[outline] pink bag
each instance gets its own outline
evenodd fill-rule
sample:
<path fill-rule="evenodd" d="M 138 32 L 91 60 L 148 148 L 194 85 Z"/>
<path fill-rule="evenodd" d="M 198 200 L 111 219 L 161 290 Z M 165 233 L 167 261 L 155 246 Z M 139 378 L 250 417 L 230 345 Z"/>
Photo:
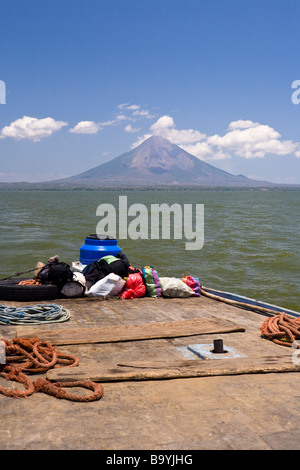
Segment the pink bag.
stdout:
<path fill-rule="evenodd" d="M 195 278 L 191 276 L 186 276 L 182 278 L 182 281 L 186 283 L 194 292 L 194 296 L 200 296 L 200 287 L 201 289 L 200 283 L 198 278 Z"/>

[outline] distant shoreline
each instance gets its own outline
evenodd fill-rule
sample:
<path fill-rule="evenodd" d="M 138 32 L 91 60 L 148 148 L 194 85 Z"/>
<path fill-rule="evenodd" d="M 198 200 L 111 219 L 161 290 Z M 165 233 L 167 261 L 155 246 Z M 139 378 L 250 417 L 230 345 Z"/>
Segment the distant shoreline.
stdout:
<path fill-rule="evenodd" d="M 258 186 L 250 186 L 246 187 L 238 186 L 174 186 L 169 185 L 153 186 L 114 186 L 92 187 L 63 187 L 51 186 L 45 187 L 36 183 L 0 183 L 0 191 L 275 191 L 300 191 L 300 185 L 290 185 Z"/>

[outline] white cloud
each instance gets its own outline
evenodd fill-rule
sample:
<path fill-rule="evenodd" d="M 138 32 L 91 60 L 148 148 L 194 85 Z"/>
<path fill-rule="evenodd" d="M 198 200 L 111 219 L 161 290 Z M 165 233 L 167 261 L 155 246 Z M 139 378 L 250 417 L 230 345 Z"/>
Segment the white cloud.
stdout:
<path fill-rule="evenodd" d="M 95 134 L 99 131 L 103 129 L 105 127 L 114 126 L 114 125 L 119 123 L 123 120 L 127 118 L 126 117 L 120 114 L 121 115 L 117 115 L 115 119 L 101 122 L 97 123 L 94 121 L 81 121 L 76 124 L 69 132 L 73 133 L 84 134 Z"/>
<path fill-rule="evenodd" d="M 50 117 L 40 119 L 27 116 L 23 116 L 23 117 L 14 121 L 8 126 L 4 127 L 1 132 L 1 138 L 5 138 L 10 137 L 18 140 L 23 139 L 28 139 L 37 142 L 42 138 L 48 137 L 54 132 L 59 130 L 65 126 L 69 123 L 62 121 L 57 121 Z"/>
<path fill-rule="evenodd" d="M 135 148 L 143 142 L 152 136 L 154 134 L 144 134 L 144 135 L 139 137 L 137 141 L 132 144 L 131 147 L 132 149 Z"/>
<path fill-rule="evenodd" d="M 181 148 L 202 160 L 204 160 L 208 157 L 213 159 L 213 151 L 211 147 L 206 141 L 201 141 L 203 142 L 197 142 L 196 144 L 184 145 L 180 145 Z"/>
<path fill-rule="evenodd" d="M 81 121 L 77 123 L 74 127 L 69 130 L 69 132 L 79 134 L 95 134 L 107 127 L 112 126 L 118 125 L 125 121 L 129 121 L 133 122 L 139 119 L 144 118 L 154 118 L 148 110 L 142 109 L 140 105 L 127 103 L 122 103 L 118 105 L 118 112 L 113 119 L 105 121 L 100 122 L 90 121 Z M 125 131 L 131 133 L 137 132 L 141 129 L 132 127 L 130 124 L 125 127 Z"/>
<path fill-rule="evenodd" d="M 80 122 L 76 124 L 73 128 L 68 131 L 72 133 L 85 134 L 93 134 L 97 133 L 100 128 L 99 124 L 98 124 L 93 121 L 80 121 Z"/>
<path fill-rule="evenodd" d="M 106 127 L 115 125 L 117 121 L 118 120 L 112 119 L 114 120 L 103 121 L 105 122 L 101 122 L 97 125 L 99 125 L 99 129 L 103 128 L 101 127 Z"/>
<path fill-rule="evenodd" d="M 206 136 L 200 132 L 196 130 L 191 129 L 181 130 L 176 129 L 174 121 L 172 117 L 164 115 L 155 122 L 150 128 L 153 135 L 157 135 L 161 137 L 165 138 L 174 143 L 178 145 L 182 144 L 186 144 L 199 141 L 205 138 Z"/>
<path fill-rule="evenodd" d="M 252 127 L 256 127 L 260 125 L 259 123 L 256 123 L 250 120 L 236 120 L 238 121 L 234 121 L 229 124 L 228 129 L 232 130 L 235 129 L 243 129 Z"/>
<path fill-rule="evenodd" d="M 150 133 L 145 134 L 138 139 L 131 147 L 134 148 L 152 135 L 158 135 L 178 145 L 185 150 L 200 159 L 205 160 L 214 160 L 229 159 L 234 155 L 243 158 L 263 158 L 268 154 L 285 155 L 294 154 L 294 156 L 300 158 L 300 143 L 289 140 L 282 140 L 280 133 L 268 125 L 264 125 L 250 120 L 240 120 L 232 121 L 229 125 L 226 133 L 222 136 L 217 134 L 208 136 L 194 129 L 185 129 L 181 130 L 176 128 L 174 120 L 171 116 L 164 115 L 157 120 L 150 128 Z"/>
<path fill-rule="evenodd" d="M 126 105 L 125 108 L 129 110 L 135 110 L 135 111 L 139 110 L 140 106 L 141 105 L 136 105 L 132 104 L 134 105 Z"/>
<path fill-rule="evenodd" d="M 223 136 L 215 135 L 212 136 L 207 139 L 208 144 L 220 150 L 225 150 L 228 152 L 232 152 L 239 157 L 250 158 L 262 158 L 267 154 L 287 155 L 296 151 L 299 145 L 289 140 L 281 140 L 281 135 L 274 129 L 267 125 L 264 125 L 250 121 L 243 121 L 241 120 L 232 122 L 229 126 L 230 131 Z"/>
<path fill-rule="evenodd" d="M 151 113 L 147 110 L 142 110 L 138 109 L 131 114 L 134 116 L 136 116 L 143 117 L 148 119 L 152 119 L 156 116 L 149 114 Z"/>
<path fill-rule="evenodd" d="M 131 112 L 132 112 L 132 116 L 137 117 L 152 119 L 156 116 L 151 114 L 149 110 L 145 109 L 141 109 L 141 105 L 131 104 L 127 103 L 123 103 L 123 104 L 118 105 L 118 108 L 124 111 Z M 126 116 L 127 119 L 130 119 L 130 116 Z"/>
<path fill-rule="evenodd" d="M 167 115 L 165 115 L 161 117 L 149 128 L 154 132 L 156 131 L 160 132 L 162 131 L 163 132 L 168 129 L 173 128 L 175 128 L 175 124 L 173 118 Z"/>
<path fill-rule="evenodd" d="M 123 114 L 120 114 L 116 116 L 116 121 L 118 121 L 127 120 L 128 118 L 127 116 Z"/>
<path fill-rule="evenodd" d="M 133 128 L 131 124 L 129 124 L 124 128 L 126 132 L 131 133 L 135 133 L 140 131 L 140 128 Z"/>
<path fill-rule="evenodd" d="M 181 130 L 176 129 L 174 121 L 172 117 L 165 115 L 158 119 L 155 123 L 151 125 L 150 129 L 150 133 L 145 134 L 139 138 L 131 147 L 134 148 L 141 144 L 145 140 L 153 135 L 156 135 L 164 138 L 182 147 L 186 144 L 189 144 L 197 142 L 198 147 L 199 146 L 199 142 L 206 137 L 205 135 L 200 132 L 196 130 L 191 129 Z"/>
<path fill-rule="evenodd" d="M 128 106 L 130 104 L 128 103 L 122 103 L 117 106 L 119 107 L 117 108 L 122 109 Z"/>

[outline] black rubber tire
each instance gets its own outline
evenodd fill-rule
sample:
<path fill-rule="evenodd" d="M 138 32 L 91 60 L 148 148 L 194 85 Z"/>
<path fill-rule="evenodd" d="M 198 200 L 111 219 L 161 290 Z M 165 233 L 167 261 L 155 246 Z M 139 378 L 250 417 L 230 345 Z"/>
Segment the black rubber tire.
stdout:
<path fill-rule="evenodd" d="M 20 281 L 26 280 L 28 278 L 15 278 L 4 281 L 0 281 L 0 300 L 27 301 L 32 301 L 53 300 L 61 297 L 58 287 L 56 285 L 48 284 L 37 285 L 35 286 L 18 285 Z"/>

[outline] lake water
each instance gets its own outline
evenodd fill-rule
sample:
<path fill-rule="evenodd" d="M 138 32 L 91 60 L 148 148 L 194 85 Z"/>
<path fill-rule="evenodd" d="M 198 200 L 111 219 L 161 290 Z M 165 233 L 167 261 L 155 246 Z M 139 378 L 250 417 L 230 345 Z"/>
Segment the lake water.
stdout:
<path fill-rule="evenodd" d="M 37 261 L 46 261 L 51 256 L 58 254 L 61 260 L 70 264 L 79 258 L 79 251 L 87 235 L 96 233 L 96 226 L 100 219 L 96 214 L 97 206 L 106 203 L 111 204 L 118 210 L 120 196 L 127 196 L 128 207 L 135 203 L 144 204 L 150 211 L 150 204 L 181 204 L 204 205 L 204 246 L 199 250 L 185 250 L 186 240 L 152 240 L 118 239 L 118 244 L 134 266 L 153 265 L 160 275 L 180 277 L 183 273 L 199 277 L 201 283 L 205 286 L 236 293 L 300 311 L 300 288 L 299 281 L 300 247 L 299 233 L 300 227 L 300 191 L 259 190 L 152 191 L 1 191 L 0 274 L 0 278 L 35 267 Z"/>

